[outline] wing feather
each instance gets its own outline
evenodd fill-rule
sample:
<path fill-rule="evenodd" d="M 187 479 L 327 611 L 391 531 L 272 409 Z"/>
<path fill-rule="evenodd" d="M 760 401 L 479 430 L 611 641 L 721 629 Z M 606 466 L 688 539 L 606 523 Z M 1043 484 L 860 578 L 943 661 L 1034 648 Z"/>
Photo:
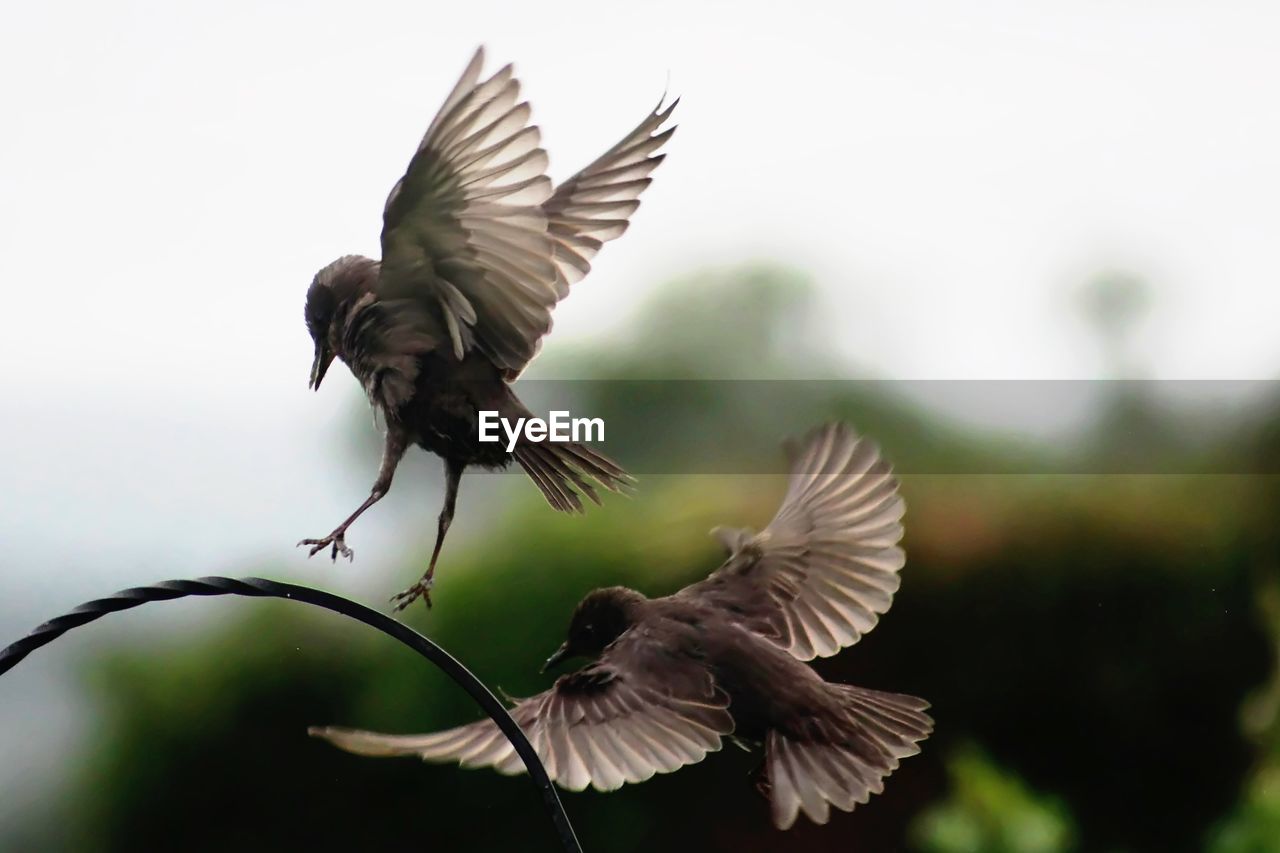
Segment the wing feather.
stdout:
<path fill-rule="evenodd" d="M 478 49 L 425 133 L 404 175 L 392 190 L 385 205 L 379 292 L 384 298 L 416 298 L 440 313 L 457 358 L 476 346 L 512 379 L 532 360 L 550 327 L 553 306 L 590 270 L 590 262 L 603 243 L 622 235 L 662 155 L 653 154 L 670 136 L 672 129 L 659 131 L 675 104 L 656 110 L 611 150 L 554 190 L 546 171 L 549 161 L 511 65 L 483 79 L 484 51 Z"/>
<path fill-rule="evenodd" d="M 678 98 L 665 108 L 660 101 L 658 107 L 618 143 L 588 166 L 561 184 L 543 206 L 548 222 L 548 233 L 554 244 L 554 258 L 560 273 L 559 291 L 562 299 L 570 287 L 590 271 L 590 263 L 604 242 L 615 239 L 626 231 L 630 217 L 639 206 L 638 198 L 651 182 L 650 174 L 661 162 L 665 155 L 654 153 L 673 135 L 674 127 L 658 132 L 678 103 Z"/>
<path fill-rule="evenodd" d="M 526 734 L 552 779 L 568 790 L 581 790 L 589 786 L 604 792 L 694 763 L 720 748 L 724 736 L 733 732 L 734 724 L 728 709 L 729 699 L 700 661 L 672 655 L 640 629 L 631 629 L 609 647 L 599 661 L 558 680 L 552 689 L 517 703 L 510 713 Z M 456 762 L 465 767 L 491 766 L 508 775 L 525 770 L 513 747 L 494 722 L 488 719 L 440 732 L 423 735 L 390 735 L 336 727 L 312 728 L 310 733 L 352 753 L 379 757 L 412 755 L 432 762 Z"/>
<path fill-rule="evenodd" d="M 771 640 L 801 660 L 829 656 L 859 640 L 891 606 L 906 558 L 900 543 L 905 506 L 890 468 L 874 445 L 841 423 L 811 431 L 794 454 L 787 492 L 773 520 L 762 532 L 716 529 L 731 556 L 713 575 L 679 593 L 703 598 L 731 612 L 746 627 Z"/>
<path fill-rule="evenodd" d="M 483 50 L 478 51 L 430 126 L 404 175 L 393 189 L 384 208 L 383 256 L 378 288 L 383 297 L 415 297 L 442 313 L 457 357 L 476 345 L 503 369 L 518 371 L 535 353 L 538 340 L 551 328 L 550 311 L 557 299 L 552 245 L 541 204 L 551 196 L 551 183 L 545 172 L 548 161 L 527 102 L 520 101 L 520 85 L 509 65 L 482 81 Z"/>

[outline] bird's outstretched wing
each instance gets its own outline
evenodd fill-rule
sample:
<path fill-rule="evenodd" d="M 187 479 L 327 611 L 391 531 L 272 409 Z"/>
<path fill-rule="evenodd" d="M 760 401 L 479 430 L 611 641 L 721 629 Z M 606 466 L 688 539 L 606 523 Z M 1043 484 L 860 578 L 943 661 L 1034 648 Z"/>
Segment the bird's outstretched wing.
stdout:
<path fill-rule="evenodd" d="M 558 296 L 562 298 L 567 295 L 569 286 L 582 279 L 590 271 L 590 262 L 603 244 L 622 235 L 629 225 L 629 219 L 639 207 L 639 196 L 653 180 L 648 176 L 666 156 L 657 152 L 674 133 L 675 126 L 661 129 L 679 102 L 678 98 L 665 107 L 661 104 L 622 140 L 584 169 L 559 185 L 543 206 L 548 218 L 548 231 L 554 242 L 554 259 L 560 276 Z"/>
<path fill-rule="evenodd" d="M 689 586 L 676 595 L 697 598 L 723 609 L 747 628 L 773 641 L 800 660 L 829 656 L 859 640 L 890 607 L 906 557 L 899 544 L 905 507 L 890 467 L 873 444 L 842 423 L 818 428 L 805 437 L 792 463 L 788 490 L 778 513 L 763 531 L 717 528 L 717 533 L 730 555 L 725 564 L 705 580 Z"/>
<path fill-rule="evenodd" d="M 589 269 L 589 260 L 602 243 L 621 234 L 660 156 L 650 156 L 670 136 L 670 131 L 654 134 L 671 109 L 653 113 L 615 148 L 553 192 L 538 128 L 530 123 L 531 111 L 509 64 L 482 81 L 483 48 L 477 52 L 430 125 L 404 175 L 385 203 L 379 292 L 387 298 L 417 297 L 440 312 L 457 358 L 476 346 L 512 379 L 529 363 L 552 324 L 551 309 Z"/>
<path fill-rule="evenodd" d="M 407 170 L 389 196 L 384 211 L 380 292 L 387 297 L 416 297 L 433 303 L 441 311 L 458 359 L 474 345 L 486 352 L 501 368 L 518 371 L 533 356 L 538 339 L 551 327 L 550 312 L 557 300 L 551 240 L 541 204 L 551 196 L 552 183 L 545 173 L 548 161 L 527 102 L 520 101 L 520 86 L 509 64 L 482 82 L 480 78 L 484 49 L 477 52 L 428 129 Z"/>
<path fill-rule="evenodd" d="M 610 790 L 694 763 L 720 748 L 723 736 L 733 732 L 728 696 L 716 686 L 710 673 L 693 658 L 680 659 L 667 654 L 639 629 L 633 629 L 610 646 L 596 663 L 558 679 L 552 689 L 519 702 L 510 712 L 538 752 L 551 778 L 564 788 Z M 336 727 L 314 728 L 310 733 L 352 753 L 374 756 L 416 756 L 428 761 L 460 763 L 464 767 L 491 766 L 503 774 L 521 773 L 525 768 L 508 739 L 490 719 L 431 734 L 397 736 Z"/>

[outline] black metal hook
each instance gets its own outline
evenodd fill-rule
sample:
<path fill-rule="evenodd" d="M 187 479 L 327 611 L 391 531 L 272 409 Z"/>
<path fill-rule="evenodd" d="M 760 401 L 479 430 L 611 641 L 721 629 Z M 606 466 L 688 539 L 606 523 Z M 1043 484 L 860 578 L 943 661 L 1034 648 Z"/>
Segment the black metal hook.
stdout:
<path fill-rule="evenodd" d="M 0 676 L 9 671 L 32 652 L 72 630 L 110 613 L 132 608 L 148 602 L 169 600 L 191 596 L 231 595 L 288 599 L 319 607 L 361 622 L 394 638 L 423 656 L 448 675 L 474 699 L 510 740 L 540 792 L 564 850 L 577 853 L 582 850 L 555 788 L 535 750 L 502 703 L 481 681 L 445 650 L 426 637 L 393 618 L 346 598 L 309 587 L 257 578 L 235 579 L 215 576 L 189 580 L 172 580 L 121 591 L 109 597 L 88 602 L 63 615 L 43 623 L 22 639 L 0 650 Z"/>

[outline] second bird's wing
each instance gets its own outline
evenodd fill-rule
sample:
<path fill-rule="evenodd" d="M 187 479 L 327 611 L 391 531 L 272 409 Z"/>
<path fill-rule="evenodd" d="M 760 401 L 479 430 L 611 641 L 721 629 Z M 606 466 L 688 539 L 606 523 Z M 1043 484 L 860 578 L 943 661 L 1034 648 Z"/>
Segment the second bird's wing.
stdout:
<path fill-rule="evenodd" d="M 727 709 L 730 701 L 703 666 L 691 658 L 681 659 L 665 653 L 639 629 L 633 629 L 608 648 L 598 662 L 558 679 L 552 689 L 519 702 L 510 712 L 533 745 L 552 779 L 567 790 L 582 790 L 589 785 L 599 790 L 612 790 L 702 760 L 708 752 L 719 750 L 723 738 L 735 727 Z M 526 769 L 514 748 L 494 722 L 487 720 L 425 735 L 391 735 L 334 727 L 311 729 L 311 733 L 347 751 L 369 756 L 416 756 L 428 761 L 460 763 L 464 767 L 491 766 L 503 774 L 517 774 Z"/>
<path fill-rule="evenodd" d="M 483 50 L 479 50 L 431 123 L 404 176 L 393 189 L 385 205 L 379 290 L 387 298 L 415 297 L 431 304 L 442 316 L 457 358 L 476 345 L 503 369 L 516 374 L 535 355 L 538 341 L 551 327 L 551 310 L 557 300 L 557 266 L 552 262 L 553 244 L 541 206 L 553 193 L 546 171 L 547 161 L 528 103 L 519 101 L 520 87 L 509 64 L 482 82 Z"/>
<path fill-rule="evenodd" d="M 690 586 L 676 595 L 695 597 L 722 609 L 742 625 L 776 643 L 800 660 L 829 656 L 857 642 L 889 608 L 900 581 L 899 571 L 906 561 L 900 543 L 905 506 L 890 467 L 874 445 L 843 424 L 831 424 L 809 433 L 792 463 L 788 490 L 778 513 L 763 531 L 716 529 L 730 556 L 723 566 L 705 580 Z"/>

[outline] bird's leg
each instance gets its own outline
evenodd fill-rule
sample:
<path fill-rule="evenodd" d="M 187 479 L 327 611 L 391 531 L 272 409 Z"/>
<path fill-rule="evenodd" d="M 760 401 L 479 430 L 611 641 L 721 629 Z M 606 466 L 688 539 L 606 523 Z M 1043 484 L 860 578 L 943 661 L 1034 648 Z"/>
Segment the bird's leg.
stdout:
<path fill-rule="evenodd" d="M 407 447 L 407 440 L 402 430 L 395 426 L 389 425 L 385 436 L 382 460 L 377 478 L 367 499 L 346 519 L 326 537 L 319 539 L 304 539 L 297 543 L 299 547 L 312 546 L 308 556 L 313 556 L 327 547 L 331 547 L 331 558 L 336 561 L 339 554 L 351 560 L 354 552 L 345 544 L 344 537 L 346 530 L 366 510 L 381 499 L 389 490 L 395 470 Z"/>
<path fill-rule="evenodd" d="M 438 532 L 428 569 L 419 581 L 405 591 L 394 596 L 391 600 L 395 605 L 395 612 L 403 610 L 419 597 L 423 598 L 428 607 L 431 607 L 430 591 L 433 585 L 433 579 L 436 565 L 443 542 L 453 518 L 460 481 L 465 465 L 446 458 L 446 487 L 445 502 L 438 519 Z"/>
<path fill-rule="evenodd" d="M 453 519 L 455 510 L 457 495 L 464 466 L 451 460 L 446 460 L 446 489 L 445 502 L 438 518 L 438 531 L 428 569 L 424 576 L 424 580 L 430 585 L 433 578 L 436 564 L 446 535 Z"/>

